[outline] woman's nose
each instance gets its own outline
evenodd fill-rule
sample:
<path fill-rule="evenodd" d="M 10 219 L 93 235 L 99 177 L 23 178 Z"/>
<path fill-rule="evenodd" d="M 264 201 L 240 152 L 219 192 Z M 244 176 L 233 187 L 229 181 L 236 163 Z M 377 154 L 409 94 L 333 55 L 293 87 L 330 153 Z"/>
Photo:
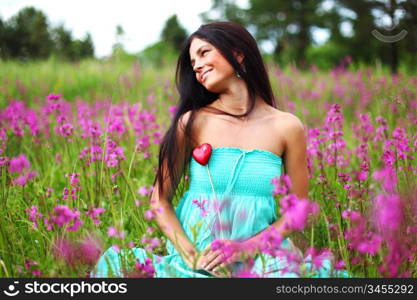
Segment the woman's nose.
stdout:
<path fill-rule="evenodd" d="M 202 67 L 201 63 L 197 62 L 196 61 L 193 68 L 194 72 L 197 72 L 201 70 L 202 68 Z"/>

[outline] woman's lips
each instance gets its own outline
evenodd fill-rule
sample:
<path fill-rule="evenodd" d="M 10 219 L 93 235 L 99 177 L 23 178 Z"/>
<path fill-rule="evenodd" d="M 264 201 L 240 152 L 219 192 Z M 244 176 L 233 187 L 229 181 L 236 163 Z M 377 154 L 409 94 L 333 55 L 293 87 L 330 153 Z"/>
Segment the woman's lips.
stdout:
<path fill-rule="evenodd" d="M 201 78 L 201 81 L 204 81 L 207 77 L 209 72 L 213 71 L 211 70 L 207 70 L 209 71 L 205 71 L 202 75 Z"/>

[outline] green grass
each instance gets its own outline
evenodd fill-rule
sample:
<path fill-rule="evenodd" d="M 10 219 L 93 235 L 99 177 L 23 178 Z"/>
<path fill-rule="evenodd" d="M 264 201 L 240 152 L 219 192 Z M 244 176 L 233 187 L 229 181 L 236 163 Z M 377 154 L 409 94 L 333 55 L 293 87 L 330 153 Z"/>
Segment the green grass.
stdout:
<path fill-rule="evenodd" d="M 55 128 L 58 124 L 53 114 L 48 116 L 50 137 L 42 134 L 35 139 L 25 126 L 25 136 L 17 136 L 8 128 L 2 156 L 14 157 L 24 152 L 31 163 L 31 169 L 40 172 L 38 176 L 23 187 L 10 183 L 17 175 L 9 173 L 5 167 L 0 167 L 1 204 L 0 209 L 0 275 L 4 277 L 35 276 L 30 272 L 35 269 L 41 270 L 43 276 L 85 276 L 88 267 L 84 265 L 72 269 L 53 255 L 52 242 L 54 238 L 65 236 L 74 241 L 90 232 L 99 235 L 104 250 L 113 244 L 125 245 L 130 240 L 141 246 L 140 240 L 148 227 L 157 224 L 145 220 L 142 213 L 149 208 L 148 198 L 137 194 L 138 187 L 152 185 L 159 146 L 151 142 L 149 159 L 144 157 L 144 152 L 134 152 L 137 136 L 124 110 L 123 120 L 127 130 L 122 135 L 116 132 L 104 133 L 98 137 L 97 143 L 103 147 L 107 136 L 123 148 L 126 159 L 120 162 L 119 167 L 108 167 L 102 159 L 87 166 L 84 160 L 79 158 L 82 149 L 91 144 L 92 138 L 81 138 L 81 130 L 76 127 L 71 143 L 67 138 L 55 135 Z M 133 108 L 135 104 L 142 110 L 154 113 L 159 128 L 146 128 L 143 133 L 150 135 L 157 131 L 164 132 L 170 121 L 168 107 L 175 104 L 178 98 L 174 83 L 175 64 L 160 69 L 144 68 L 137 62 L 91 60 L 73 64 L 50 60 L 46 62 L 29 62 L 24 64 L 0 61 L 0 109 L 5 109 L 13 99 L 23 101 L 27 107 L 36 111 L 46 103 L 46 97 L 51 93 L 61 94 L 64 100 L 71 104 L 72 113 L 67 116 L 70 123 L 78 124 L 77 100 L 87 104 L 109 103 L 116 107 Z M 299 117 L 308 128 L 321 128 L 330 104 L 337 103 L 342 106 L 344 118 L 343 128 L 346 145 L 345 155 L 350 164 L 337 170 L 352 173 L 359 169 L 360 160 L 352 152 L 360 143 L 354 132 L 354 127 L 359 125 L 358 114 L 368 113 L 375 128 L 375 118 L 382 115 L 387 121 L 389 135 L 395 127 L 402 127 L 406 130 L 412 148 L 416 135 L 415 122 L 416 77 L 401 75 L 396 82 L 385 70 L 366 69 L 354 70 L 336 75 L 330 72 L 303 72 L 290 68 L 282 70 L 273 65 L 269 65 L 271 82 L 281 110 L 290 111 Z M 317 167 L 318 161 L 314 159 L 314 171 L 310 180 L 309 198 L 321 204 L 320 215 L 308 229 L 293 236 L 302 246 L 327 247 L 333 250 L 338 258 L 343 258 L 350 272 L 358 276 L 381 277 L 376 267 L 384 258 L 383 251 L 374 256 L 364 256 L 361 264 L 351 265 L 349 260 L 360 254 L 347 250 L 347 242 L 341 234 L 352 225 L 341 217 L 341 211 L 350 208 L 368 214 L 371 197 L 381 192 L 381 187 L 371 178 L 366 181 L 366 193 L 360 196 L 349 197 L 342 184 L 338 181 L 335 168 L 325 163 L 323 173 L 328 183 L 324 184 L 319 179 L 320 171 Z M 33 205 L 37 206 L 45 218 L 58 203 L 80 210 L 84 223 L 77 232 L 68 232 L 62 227 L 48 231 L 40 218 L 38 229 L 33 229 L 25 211 Z M 406 195 L 415 189 L 416 173 L 399 171 L 398 193 Z M 382 166 L 383 142 L 370 142 L 370 174 Z M 81 173 L 76 200 L 62 200 L 63 189 L 71 187 L 66 177 L 67 173 Z M 104 207 L 106 211 L 101 218 L 101 224 L 97 226 L 83 214 L 92 207 Z M 124 241 L 106 235 L 108 226 L 115 226 L 126 233 Z M 108 112 L 104 107 L 89 119 L 105 126 L 102 115 Z M 414 261 L 405 267 L 414 277 L 417 273 L 415 255 Z M 397 161 L 397 168 L 415 166 L 415 161 Z M 39 264 L 26 269 L 24 265 L 27 260 L 34 260 Z M 329 223 L 336 225 L 338 234 L 329 229 Z M 155 252 L 164 254 L 164 242 Z M 141 200 L 145 203 L 137 208 L 134 200 Z M 158 231 L 152 235 L 162 239 L 162 232 Z M 353 188 L 359 188 L 357 181 L 352 181 Z M 53 188 L 51 195 L 47 195 L 47 188 Z M 177 204 L 181 193 L 172 202 Z"/>

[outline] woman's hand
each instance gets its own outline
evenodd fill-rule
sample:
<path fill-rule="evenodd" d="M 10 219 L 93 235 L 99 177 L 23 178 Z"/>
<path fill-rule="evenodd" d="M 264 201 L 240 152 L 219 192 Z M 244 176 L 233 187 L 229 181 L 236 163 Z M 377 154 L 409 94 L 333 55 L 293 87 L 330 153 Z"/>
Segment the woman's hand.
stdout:
<path fill-rule="evenodd" d="M 203 269 L 202 266 L 201 260 L 202 256 L 202 253 L 200 253 L 195 250 L 190 250 L 192 251 L 188 251 L 188 252 L 181 255 L 184 261 L 190 269 L 195 270 Z"/>
<path fill-rule="evenodd" d="M 194 251 L 189 251 L 182 256 L 184 261 L 190 269 L 195 270 L 202 270 L 206 271 L 216 277 L 231 277 L 231 273 L 225 264 L 221 264 L 224 260 L 225 255 L 221 249 L 213 250 L 211 244 L 207 248 L 200 252 Z M 217 267 L 214 271 L 214 269 L 217 265 Z"/>
<path fill-rule="evenodd" d="M 241 260 L 242 253 L 242 246 L 240 242 L 230 240 L 226 239 L 217 239 L 206 249 L 201 261 L 203 269 L 216 276 L 222 274 L 230 277 L 231 273 L 228 266 L 233 263 Z"/>

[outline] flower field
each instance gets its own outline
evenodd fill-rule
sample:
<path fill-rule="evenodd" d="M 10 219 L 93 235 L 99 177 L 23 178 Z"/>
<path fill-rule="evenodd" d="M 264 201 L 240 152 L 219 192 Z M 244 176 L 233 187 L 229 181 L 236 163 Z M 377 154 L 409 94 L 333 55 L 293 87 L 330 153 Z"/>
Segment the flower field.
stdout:
<path fill-rule="evenodd" d="M 122 249 L 140 247 L 164 256 L 166 240 L 157 226 L 149 201 L 158 160 L 159 145 L 176 109 L 177 94 L 174 82 L 174 67 L 159 70 L 142 68 L 138 63 L 85 61 L 78 64 L 61 64 L 54 62 L 36 62 L 24 64 L 0 61 L 0 276 L 5 277 L 87 277 L 98 258 L 107 248 Z M 282 212 L 287 210 L 295 224 L 294 242 L 319 265 L 323 253 L 333 252 L 336 269 L 345 269 L 355 277 L 417 277 L 417 168 L 415 155 L 417 147 L 417 77 L 400 74 L 393 76 L 377 69 L 353 69 L 344 64 L 329 72 L 322 72 L 314 68 L 306 71 L 269 65 L 270 76 L 279 109 L 293 113 L 304 122 L 308 141 L 309 199 L 316 206 L 302 205 L 286 189 L 283 181 L 290 185 L 284 177 L 271 183 L 276 185 L 274 195 Z M 154 270 L 149 261 L 145 264 L 135 263 L 131 276 L 152 277 Z M 315 214 L 307 225 L 308 210 Z M 184 178 L 180 188 L 186 188 L 188 178 Z M 174 206 L 182 193 L 178 193 L 173 200 Z"/>

